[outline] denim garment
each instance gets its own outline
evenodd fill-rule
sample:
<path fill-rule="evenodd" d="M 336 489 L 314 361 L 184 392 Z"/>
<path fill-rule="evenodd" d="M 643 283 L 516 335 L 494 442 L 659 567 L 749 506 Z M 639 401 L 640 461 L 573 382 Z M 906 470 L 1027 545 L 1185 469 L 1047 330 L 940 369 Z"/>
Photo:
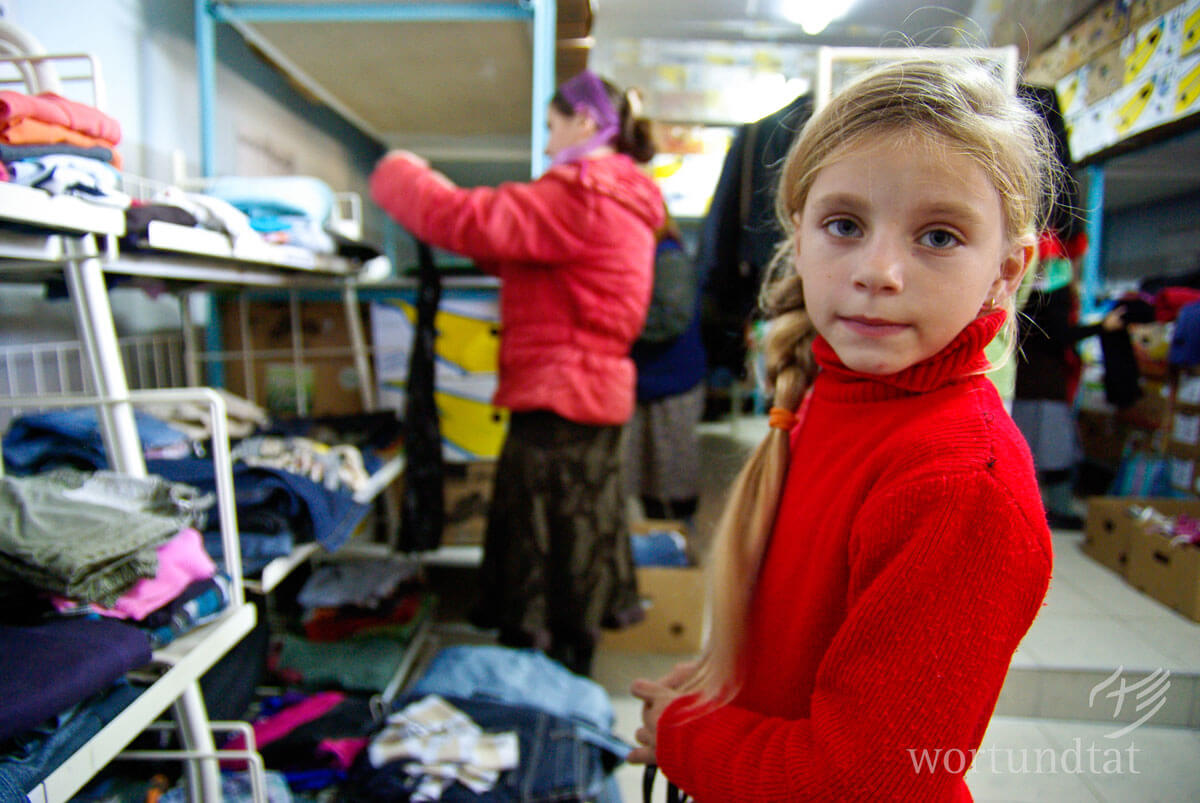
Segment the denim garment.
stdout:
<path fill-rule="evenodd" d="M 332 493 L 302 476 L 281 470 L 251 467 L 235 462 L 233 471 L 239 518 L 245 508 L 265 507 L 287 511 L 296 535 L 304 540 L 316 540 L 330 552 L 340 548 L 369 511 L 371 506 L 355 503 L 349 490 Z M 4 460 L 12 474 L 26 475 L 50 466 L 67 465 L 99 469 L 108 467 L 95 410 L 90 407 L 20 417 L 13 422 L 3 440 Z M 207 491 L 216 490 L 212 463 L 209 458 L 190 457 L 173 460 L 147 459 L 147 472 L 175 481 L 186 482 Z M 144 449 L 157 449 L 188 441 L 186 436 L 155 417 L 135 410 L 135 419 Z M 382 462 L 377 456 L 364 454 L 364 466 L 369 471 L 377 470 Z"/>
<path fill-rule="evenodd" d="M 520 762 L 516 769 L 503 772 L 497 784 L 487 792 L 477 795 L 458 782 L 448 788 L 441 799 L 445 801 L 462 801 L 544 803 L 551 801 L 583 801 L 609 798 L 611 792 L 610 775 L 630 748 L 617 752 L 598 746 L 584 738 L 577 723 L 532 707 L 488 700 L 447 697 L 447 701 L 467 715 L 485 732 L 517 732 Z M 366 760 L 359 760 L 344 791 L 344 800 L 359 803 L 380 803 L 409 800 L 416 789 L 417 779 L 406 774 L 403 759 L 373 770 Z M 394 702 L 394 709 L 400 710 L 421 697 L 417 694 L 408 694 Z"/>
<path fill-rule="evenodd" d="M 252 467 L 242 463 L 235 463 L 232 468 L 238 521 L 258 508 L 270 509 L 285 516 L 292 525 L 297 541 L 316 541 L 330 552 L 342 547 L 370 509 L 370 505 L 356 503 L 348 490 L 331 492 L 305 477 L 284 470 L 265 467 Z M 150 473 L 178 482 L 184 482 L 205 491 L 216 490 L 213 464 L 206 458 L 183 458 L 175 460 L 147 460 L 147 469 Z"/>
<path fill-rule="evenodd" d="M 575 723 L 581 738 L 624 759 L 632 747 L 611 734 L 615 718 L 610 699 L 603 687 L 588 678 L 574 674 L 540 651 L 485 645 L 460 645 L 442 649 L 434 657 L 427 669 L 409 690 L 412 695 L 438 694 L 443 697 L 497 702 L 512 706 L 532 708 Z"/>
<path fill-rule="evenodd" d="M 239 542 L 243 575 L 248 577 L 260 573 L 272 560 L 289 555 L 294 547 L 294 539 L 290 531 L 276 534 L 248 531 L 239 517 Z M 204 534 L 204 548 L 215 562 L 222 563 L 224 558 L 224 549 L 221 532 L 210 530 Z"/>
<path fill-rule="evenodd" d="M 27 794 L 46 778 L 49 774 L 136 699 L 142 690 L 122 679 L 109 689 L 99 693 L 89 700 L 65 710 L 43 725 L 25 732 L 4 745 L 13 745 L 9 752 L 0 756 L 0 803 L 28 803 Z"/>
<path fill-rule="evenodd" d="M 686 541 L 680 533 L 666 530 L 657 530 L 647 533 L 635 533 L 630 536 L 635 565 L 640 566 L 671 567 L 688 566 L 690 562 L 685 550 Z"/>
<path fill-rule="evenodd" d="M 535 707 L 559 717 L 577 719 L 601 729 L 611 729 L 615 717 L 606 691 L 594 681 L 575 674 L 537 650 L 485 645 L 458 645 L 441 649 L 411 688 L 412 694 L 479 699 Z"/>
<path fill-rule="evenodd" d="M 84 407 L 67 410 L 57 410 L 25 415 L 14 419 L 3 439 L 4 460 L 11 472 L 20 475 L 34 473 L 48 466 L 67 464 L 87 466 L 93 468 L 107 468 L 107 463 L 96 408 Z M 133 416 L 144 449 L 158 449 L 187 443 L 187 435 L 161 420 L 136 409 Z"/>

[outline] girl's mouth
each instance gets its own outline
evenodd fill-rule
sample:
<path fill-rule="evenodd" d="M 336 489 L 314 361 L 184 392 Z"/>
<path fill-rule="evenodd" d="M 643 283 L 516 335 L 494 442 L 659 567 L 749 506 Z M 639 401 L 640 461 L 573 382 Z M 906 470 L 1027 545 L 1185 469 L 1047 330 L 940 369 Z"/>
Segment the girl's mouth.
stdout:
<path fill-rule="evenodd" d="M 881 337 L 894 334 L 905 329 L 907 325 L 885 319 L 862 316 L 854 316 L 850 317 L 840 317 L 839 320 L 848 328 L 857 334 L 872 337 Z"/>

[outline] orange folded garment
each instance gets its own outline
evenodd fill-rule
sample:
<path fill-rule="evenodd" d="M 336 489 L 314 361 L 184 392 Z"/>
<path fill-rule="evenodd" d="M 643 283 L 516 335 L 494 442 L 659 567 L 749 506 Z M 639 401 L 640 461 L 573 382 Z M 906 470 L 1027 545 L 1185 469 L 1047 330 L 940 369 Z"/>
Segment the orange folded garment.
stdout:
<path fill-rule="evenodd" d="M 47 144 L 63 143 L 83 147 L 91 147 L 98 146 L 107 148 L 113 152 L 112 165 L 119 170 L 122 165 L 120 156 L 115 149 L 115 143 L 99 138 L 86 135 L 72 129 L 30 118 L 20 120 L 9 123 L 0 128 L 0 141 L 14 145 Z"/>

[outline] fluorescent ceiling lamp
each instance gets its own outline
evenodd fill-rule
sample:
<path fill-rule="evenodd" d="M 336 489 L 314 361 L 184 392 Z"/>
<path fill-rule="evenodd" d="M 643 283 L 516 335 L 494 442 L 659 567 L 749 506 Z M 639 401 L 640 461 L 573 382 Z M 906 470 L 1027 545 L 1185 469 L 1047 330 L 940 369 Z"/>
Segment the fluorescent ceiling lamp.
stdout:
<path fill-rule="evenodd" d="M 784 18 L 794 23 L 799 24 L 807 35 L 818 35 L 833 21 L 845 15 L 854 3 L 854 0 L 782 0 L 780 7 L 780 11 Z"/>

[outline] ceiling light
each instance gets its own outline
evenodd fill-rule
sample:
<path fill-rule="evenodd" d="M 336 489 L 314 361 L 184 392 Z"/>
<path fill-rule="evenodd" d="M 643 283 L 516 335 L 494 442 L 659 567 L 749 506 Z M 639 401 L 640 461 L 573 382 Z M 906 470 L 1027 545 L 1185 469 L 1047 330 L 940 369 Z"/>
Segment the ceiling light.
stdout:
<path fill-rule="evenodd" d="M 785 19 L 799 25 L 807 35 L 814 36 L 822 32 L 831 22 L 844 16 L 854 4 L 854 0 L 782 0 L 779 10 Z"/>

